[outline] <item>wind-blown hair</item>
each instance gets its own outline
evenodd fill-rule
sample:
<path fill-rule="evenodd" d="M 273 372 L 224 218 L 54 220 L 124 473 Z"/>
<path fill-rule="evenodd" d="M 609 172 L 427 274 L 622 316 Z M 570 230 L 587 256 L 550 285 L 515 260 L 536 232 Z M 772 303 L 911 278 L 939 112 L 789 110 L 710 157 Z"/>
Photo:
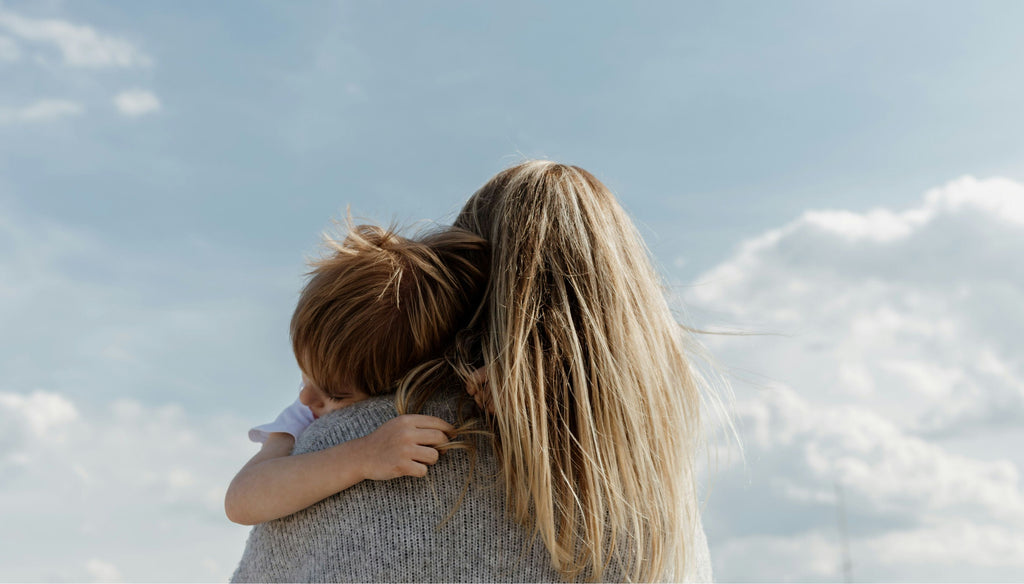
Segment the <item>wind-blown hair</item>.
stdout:
<path fill-rule="evenodd" d="M 551 554 L 553 565 L 568 579 L 601 579 L 605 572 L 616 572 L 633 581 L 682 579 L 697 515 L 694 465 L 701 434 L 699 378 L 687 360 L 684 333 L 669 308 L 661 280 L 634 225 L 607 187 L 582 168 L 533 160 L 500 172 L 469 199 L 454 224 L 489 241 L 491 270 L 484 308 L 462 338 L 454 364 L 462 378 L 473 384 L 472 371 L 483 364 L 494 413 L 489 416 L 511 513 L 518 522 L 534 528 Z"/>
<path fill-rule="evenodd" d="M 314 268 L 298 302 L 290 326 L 293 349 L 301 370 L 330 397 L 339 397 L 350 384 L 373 396 L 394 391 L 400 379 L 416 365 L 439 356 L 476 311 L 486 283 L 488 251 L 485 240 L 471 233 L 453 228 L 435 232 L 416 239 L 407 239 L 391 229 L 367 225 L 351 227 L 344 241 L 324 237 L 330 254 L 310 264 Z"/>

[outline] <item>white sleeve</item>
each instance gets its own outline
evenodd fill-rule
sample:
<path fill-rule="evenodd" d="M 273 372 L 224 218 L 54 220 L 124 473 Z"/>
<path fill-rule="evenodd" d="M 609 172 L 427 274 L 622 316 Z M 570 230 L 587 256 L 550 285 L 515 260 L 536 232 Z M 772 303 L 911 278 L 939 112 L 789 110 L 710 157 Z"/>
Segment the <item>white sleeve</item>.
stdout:
<path fill-rule="evenodd" d="M 254 442 L 262 443 L 266 441 L 270 433 L 279 432 L 290 434 L 297 439 L 307 426 L 313 422 L 314 418 L 311 410 L 297 399 L 295 402 L 282 411 L 278 417 L 272 422 L 260 425 L 250 429 L 248 433 L 249 439 Z"/>

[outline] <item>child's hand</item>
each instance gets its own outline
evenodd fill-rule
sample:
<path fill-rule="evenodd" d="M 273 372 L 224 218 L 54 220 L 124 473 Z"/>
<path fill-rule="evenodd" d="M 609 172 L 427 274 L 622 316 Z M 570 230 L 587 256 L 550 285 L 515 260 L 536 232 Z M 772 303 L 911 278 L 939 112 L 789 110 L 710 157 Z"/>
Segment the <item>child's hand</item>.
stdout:
<path fill-rule="evenodd" d="M 455 430 L 453 426 L 440 418 L 422 415 L 401 415 L 386 422 L 369 435 L 359 439 L 359 447 L 362 452 L 363 474 L 367 479 L 378 480 L 386 480 L 404 476 L 424 477 L 427 472 L 427 466 L 436 463 L 440 453 L 433 447 L 449 441 L 448 433 Z"/>
<path fill-rule="evenodd" d="M 467 381 L 466 386 L 467 391 L 473 398 L 479 408 L 491 414 L 494 413 L 493 403 L 491 399 L 490 388 L 486 375 L 486 370 L 482 367 L 475 370 Z"/>

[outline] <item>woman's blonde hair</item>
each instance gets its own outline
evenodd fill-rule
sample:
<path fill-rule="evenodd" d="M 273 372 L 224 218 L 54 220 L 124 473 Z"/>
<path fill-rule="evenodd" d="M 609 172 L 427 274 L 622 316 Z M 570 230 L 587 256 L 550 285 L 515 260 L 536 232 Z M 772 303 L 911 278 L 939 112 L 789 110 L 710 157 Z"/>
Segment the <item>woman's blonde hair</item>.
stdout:
<path fill-rule="evenodd" d="M 412 240 L 401 236 L 394 230 L 368 225 L 350 226 L 345 240 L 324 237 L 329 255 L 310 263 L 314 268 L 293 313 L 290 330 L 294 353 L 304 374 L 330 397 L 340 397 L 351 384 L 372 396 L 394 391 L 400 379 L 420 363 L 437 357 L 450 344 L 456 332 L 466 326 L 480 302 L 486 282 L 488 251 L 485 240 L 467 231 L 450 227 Z"/>
<path fill-rule="evenodd" d="M 582 168 L 532 160 L 500 172 L 469 199 L 454 224 L 489 241 L 491 272 L 484 306 L 461 343 L 454 363 L 462 378 L 474 384 L 473 369 L 483 365 L 494 412 L 490 418 L 510 509 L 520 523 L 534 527 L 550 552 L 553 564 L 567 579 L 600 579 L 607 571 L 635 581 L 683 579 L 688 547 L 697 519 L 694 460 L 701 435 L 699 381 L 686 356 L 684 331 L 676 322 L 665 297 L 662 282 L 633 223 L 607 187 Z"/>

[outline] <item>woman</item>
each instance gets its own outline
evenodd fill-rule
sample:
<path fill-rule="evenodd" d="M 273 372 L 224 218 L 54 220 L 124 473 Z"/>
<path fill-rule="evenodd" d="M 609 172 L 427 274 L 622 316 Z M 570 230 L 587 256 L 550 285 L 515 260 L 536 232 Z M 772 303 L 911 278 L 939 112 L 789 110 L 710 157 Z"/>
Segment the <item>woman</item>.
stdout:
<path fill-rule="evenodd" d="M 710 562 L 696 504 L 694 461 L 701 430 L 699 385 L 685 355 L 683 330 L 675 323 L 640 236 L 607 187 L 581 168 L 533 160 L 501 172 L 470 198 L 454 224 L 486 239 L 491 247 L 491 272 L 482 308 L 443 362 L 428 363 L 404 381 L 394 401 L 376 397 L 318 420 L 296 445 L 296 452 L 316 450 L 366 434 L 394 415 L 411 411 L 467 422 L 458 405 L 468 399 L 461 389 L 464 383 L 487 407 L 483 429 L 494 441 L 464 441 L 475 454 L 475 466 L 463 456 L 449 454 L 430 470 L 426 484 L 412 478 L 361 484 L 289 518 L 256 526 L 235 580 L 711 580 Z"/>

